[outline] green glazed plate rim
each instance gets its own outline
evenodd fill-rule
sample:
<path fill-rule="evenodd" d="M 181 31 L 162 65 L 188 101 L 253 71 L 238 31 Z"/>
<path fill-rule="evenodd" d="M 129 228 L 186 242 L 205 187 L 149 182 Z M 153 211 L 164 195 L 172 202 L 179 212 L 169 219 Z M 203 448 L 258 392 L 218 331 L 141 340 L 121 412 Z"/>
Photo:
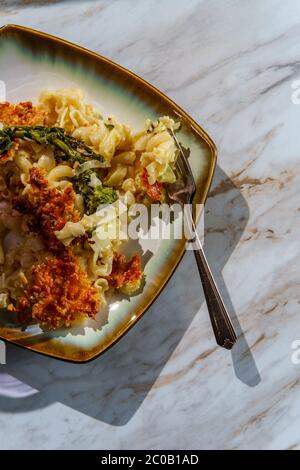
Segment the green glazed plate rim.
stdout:
<path fill-rule="evenodd" d="M 24 33 L 38 39 L 44 39 L 69 48 L 75 53 L 80 53 L 99 62 L 106 63 L 124 77 L 129 78 L 142 88 L 158 98 L 160 102 L 171 107 L 174 113 L 178 115 L 183 120 L 195 137 L 205 142 L 209 149 L 210 153 L 210 163 L 208 173 L 201 189 L 201 193 L 196 192 L 194 199 L 193 204 L 205 204 L 212 182 L 216 166 L 217 158 L 217 149 L 215 143 L 200 125 L 179 106 L 162 92 L 151 84 L 133 72 L 103 56 L 73 43 L 50 34 L 19 25 L 12 24 L 8 24 L 0 27 L 0 40 L 3 33 L 8 31 Z M 148 310 L 158 297 L 174 273 L 180 262 L 185 252 L 185 245 L 183 244 L 182 248 L 176 258 L 166 276 L 159 286 L 155 294 L 133 321 L 126 323 L 117 333 L 114 337 L 104 344 L 100 351 L 86 353 L 88 357 L 69 358 L 56 355 L 55 352 L 38 350 L 28 345 L 20 344 L 19 339 L 11 339 L 0 335 L 0 338 L 8 342 L 40 354 L 67 362 L 76 363 L 87 363 L 101 355 L 119 341 L 137 322 Z"/>

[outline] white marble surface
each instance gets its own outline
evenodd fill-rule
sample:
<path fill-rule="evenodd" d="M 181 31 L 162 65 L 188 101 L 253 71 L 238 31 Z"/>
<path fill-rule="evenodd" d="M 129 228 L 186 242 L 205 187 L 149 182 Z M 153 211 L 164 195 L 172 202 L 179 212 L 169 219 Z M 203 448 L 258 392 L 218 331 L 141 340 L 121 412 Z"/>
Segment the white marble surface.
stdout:
<path fill-rule="evenodd" d="M 239 341 L 232 353 L 216 348 L 192 255 L 188 253 L 161 297 L 133 330 L 103 357 L 87 365 L 69 365 L 35 355 L 14 347 L 8 347 L 6 366 L 0 366 L 0 447 L 4 449 L 24 448 L 113 449 L 143 448 L 148 449 L 210 448 L 269 449 L 300 448 L 300 367 L 291 363 L 291 342 L 300 338 L 299 286 L 300 280 L 299 208 L 300 158 L 299 128 L 300 107 L 291 103 L 291 82 L 300 78 L 300 2 L 273 0 L 191 0 L 184 2 L 179 0 L 65 1 L 4 1 L 0 4 L 0 24 L 13 23 L 29 26 L 58 35 L 99 52 L 136 72 L 164 91 L 201 123 L 217 142 L 219 159 L 214 186 L 207 204 L 206 229 L 206 252 L 239 332 Z"/>

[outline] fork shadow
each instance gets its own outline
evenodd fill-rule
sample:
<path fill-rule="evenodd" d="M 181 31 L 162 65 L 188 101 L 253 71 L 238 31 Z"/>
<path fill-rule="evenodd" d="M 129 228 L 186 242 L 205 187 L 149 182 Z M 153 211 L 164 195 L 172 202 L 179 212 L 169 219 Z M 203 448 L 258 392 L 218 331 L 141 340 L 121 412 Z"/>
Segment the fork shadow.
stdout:
<path fill-rule="evenodd" d="M 22 412 L 45 407 L 57 401 L 85 414 L 112 425 L 121 426 L 129 421 L 141 405 L 158 377 L 162 369 L 177 346 L 204 301 L 204 296 L 199 291 L 199 280 L 195 261 L 191 252 L 187 252 L 167 287 L 149 311 L 125 337 L 101 357 L 92 362 L 80 365 L 60 362 L 11 345 L 7 349 L 7 365 L 1 366 L 0 381 L 0 411 L 13 413 Z M 260 382 L 260 376 L 240 326 L 222 277 L 222 270 L 238 242 L 249 218 L 249 210 L 245 200 L 239 190 L 221 169 L 217 167 L 211 194 L 206 205 L 205 228 L 205 250 L 212 269 L 230 311 L 239 339 L 232 352 L 232 357 L 236 376 L 248 386 L 255 386 Z M 18 398 L 3 387 L 7 381 L 8 376 L 15 378 L 19 392 Z M 24 385 L 24 395 L 20 391 L 20 384 L 20 380 Z M 199 337 L 199 354 L 203 353 Z M 34 394 L 28 385 L 39 392 Z M 213 354 L 214 348 L 205 354 Z M 188 278 L 188 283 L 181 281 Z"/>

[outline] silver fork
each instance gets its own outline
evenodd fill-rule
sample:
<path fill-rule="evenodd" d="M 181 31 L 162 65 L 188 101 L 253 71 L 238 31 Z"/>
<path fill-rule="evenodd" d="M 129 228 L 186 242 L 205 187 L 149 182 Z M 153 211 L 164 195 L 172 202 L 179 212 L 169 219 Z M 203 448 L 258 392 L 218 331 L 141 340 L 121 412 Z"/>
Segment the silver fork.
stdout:
<path fill-rule="evenodd" d="M 204 292 L 211 321 L 217 344 L 227 349 L 231 349 L 235 343 L 237 339 L 232 323 L 212 274 L 194 223 L 192 213 L 192 202 L 196 189 L 194 178 L 190 166 L 183 150 L 177 138 L 172 130 L 169 131 L 172 135 L 179 150 L 179 155 L 176 162 L 175 170 L 178 177 L 175 183 L 167 185 L 167 190 L 169 198 L 182 206 L 188 204 L 188 214 L 187 221 L 190 233 L 194 235 L 192 240 L 194 253 Z"/>

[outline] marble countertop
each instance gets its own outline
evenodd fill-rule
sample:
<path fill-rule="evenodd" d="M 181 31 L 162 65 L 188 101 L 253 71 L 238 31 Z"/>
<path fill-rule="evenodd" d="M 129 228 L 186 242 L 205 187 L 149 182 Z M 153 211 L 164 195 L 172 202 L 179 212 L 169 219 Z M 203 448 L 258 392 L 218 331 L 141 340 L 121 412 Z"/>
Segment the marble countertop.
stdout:
<path fill-rule="evenodd" d="M 300 448 L 300 366 L 292 363 L 292 342 L 300 338 L 300 270 L 299 218 L 300 150 L 299 136 L 300 106 L 291 101 L 293 80 L 300 80 L 300 4 L 298 0 L 281 1 L 277 0 L 191 0 L 185 3 L 179 0 L 65 1 L 3 0 L 0 7 L 0 24 L 14 23 L 28 26 L 60 36 L 101 53 L 142 76 L 166 93 L 203 125 L 216 142 L 219 150 L 218 168 L 206 209 L 206 252 L 238 331 L 239 339 L 232 353 L 216 347 L 192 254 L 188 252 L 164 292 L 133 330 L 102 357 L 86 365 L 65 364 L 11 346 L 7 347 L 7 365 L 0 365 L 0 448 L 5 449 L 137 449 L 263 449 Z"/>

